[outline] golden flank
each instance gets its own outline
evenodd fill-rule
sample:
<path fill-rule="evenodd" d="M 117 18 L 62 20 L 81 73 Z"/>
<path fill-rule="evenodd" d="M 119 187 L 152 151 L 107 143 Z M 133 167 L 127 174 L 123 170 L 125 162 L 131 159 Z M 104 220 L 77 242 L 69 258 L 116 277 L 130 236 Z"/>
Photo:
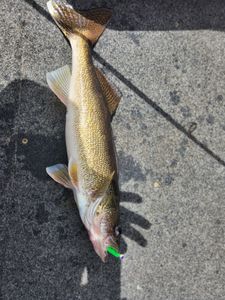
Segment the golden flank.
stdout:
<path fill-rule="evenodd" d="M 47 4 L 51 16 L 70 42 L 72 50 L 72 72 L 68 65 L 47 74 L 47 81 L 50 88 L 66 106 L 67 110 L 65 131 L 68 160 L 68 165 L 58 164 L 47 168 L 47 173 L 56 181 L 65 187 L 73 190 L 75 199 L 79 210 L 80 216 L 88 232 L 96 253 L 105 261 L 107 254 L 106 250 L 109 245 L 118 250 L 119 236 L 118 224 L 119 220 L 119 198 L 118 181 L 115 151 L 112 135 L 111 122 L 112 116 L 115 112 L 120 100 L 120 98 L 105 77 L 103 73 L 93 65 L 92 54 L 92 47 L 98 40 L 111 16 L 111 11 L 107 9 L 95 9 L 87 11 L 75 11 L 72 6 L 50 0 Z"/>

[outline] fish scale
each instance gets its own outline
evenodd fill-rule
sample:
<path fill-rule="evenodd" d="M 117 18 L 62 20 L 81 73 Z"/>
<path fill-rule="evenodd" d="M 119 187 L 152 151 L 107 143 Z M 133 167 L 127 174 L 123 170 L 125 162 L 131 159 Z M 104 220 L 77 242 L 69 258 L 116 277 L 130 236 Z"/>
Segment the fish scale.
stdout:
<path fill-rule="evenodd" d="M 90 65 L 91 56 L 91 52 L 85 40 L 78 36 L 77 35 L 71 43 L 74 53 L 73 58 L 72 81 L 76 82 L 73 89 L 70 93 L 69 98 L 74 110 L 74 121 L 66 129 L 70 131 L 67 135 L 69 139 L 73 134 L 76 138 L 73 139 L 76 145 L 69 145 L 67 149 L 72 146 L 73 150 L 76 146 L 78 150 L 77 157 L 79 186 L 82 190 L 87 192 L 92 191 L 101 191 L 102 188 L 116 170 L 115 156 L 113 150 L 112 135 L 110 123 L 110 116 L 106 106 L 106 101 L 101 93 L 101 89 L 94 67 Z M 70 111 L 70 105 L 67 110 Z"/>

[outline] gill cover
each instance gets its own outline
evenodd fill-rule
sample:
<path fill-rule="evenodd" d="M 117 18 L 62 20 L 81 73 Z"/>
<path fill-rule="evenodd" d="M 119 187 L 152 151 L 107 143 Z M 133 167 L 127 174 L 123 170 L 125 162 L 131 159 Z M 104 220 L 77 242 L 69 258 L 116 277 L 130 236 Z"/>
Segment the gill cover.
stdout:
<path fill-rule="evenodd" d="M 88 230 L 92 224 L 93 225 L 94 216 L 95 216 L 98 206 L 101 204 L 104 199 L 105 194 L 107 191 L 112 181 L 115 171 L 113 171 L 109 179 L 102 188 L 101 190 L 97 191 L 92 191 L 90 194 L 90 196 L 96 196 L 96 199 L 91 202 L 87 211 L 85 219 L 85 225 L 87 226 Z"/>

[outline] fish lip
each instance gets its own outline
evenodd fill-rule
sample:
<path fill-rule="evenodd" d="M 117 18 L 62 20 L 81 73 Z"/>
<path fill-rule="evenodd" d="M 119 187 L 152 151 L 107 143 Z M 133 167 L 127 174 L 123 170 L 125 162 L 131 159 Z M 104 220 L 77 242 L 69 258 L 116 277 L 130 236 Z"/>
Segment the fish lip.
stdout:
<path fill-rule="evenodd" d="M 111 236 L 108 236 L 105 242 L 105 248 L 106 250 L 108 246 L 110 246 L 114 248 L 118 251 L 119 249 L 118 241 L 113 238 L 113 236 L 109 235 Z"/>

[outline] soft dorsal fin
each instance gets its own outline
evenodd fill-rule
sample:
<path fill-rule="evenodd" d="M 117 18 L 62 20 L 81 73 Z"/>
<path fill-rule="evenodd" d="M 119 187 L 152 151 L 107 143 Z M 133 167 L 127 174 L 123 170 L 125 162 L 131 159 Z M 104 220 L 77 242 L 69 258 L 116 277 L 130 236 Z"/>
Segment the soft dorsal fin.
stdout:
<path fill-rule="evenodd" d="M 52 0 L 50 0 L 47 4 L 48 9 L 51 15 L 59 27 L 67 37 L 70 40 L 74 35 L 79 35 L 90 41 L 94 45 L 105 29 L 107 23 L 112 16 L 111 10 L 102 8 L 93 9 L 85 11 L 76 11 L 71 5 L 65 4 L 59 1 L 56 2 Z"/>
<path fill-rule="evenodd" d="M 107 104 L 109 111 L 112 117 L 114 115 L 121 99 L 121 95 L 118 94 L 116 90 L 109 82 L 103 73 L 97 68 L 96 69 L 96 73 L 102 89 L 104 95 L 107 102 Z"/>
<path fill-rule="evenodd" d="M 70 67 L 67 65 L 64 66 L 46 74 L 47 84 L 48 82 L 49 87 L 62 102 L 67 106 L 69 92 L 70 80 L 71 76 Z"/>

